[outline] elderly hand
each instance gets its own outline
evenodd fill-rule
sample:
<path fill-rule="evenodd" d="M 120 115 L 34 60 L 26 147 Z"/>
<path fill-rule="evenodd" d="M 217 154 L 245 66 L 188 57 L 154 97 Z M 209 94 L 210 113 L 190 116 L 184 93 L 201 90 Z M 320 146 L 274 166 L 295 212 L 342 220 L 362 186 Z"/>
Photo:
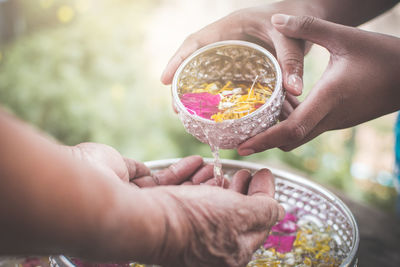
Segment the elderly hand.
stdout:
<path fill-rule="evenodd" d="M 287 97 L 291 106 L 291 111 L 287 119 L 241 144 L 238 149 L 239 154 L 246 155 L 277 147 L 287 151 L 295 148 L 309 141 L 325 131 L 350 127 L 395 111 L 400 109 L 400 39 L 396 37 L 364 31 L 359 29 L 332 23 L 312 17 L 298 17 L 278 14 L 272 17 L 272 21 L 276 29 L 289 38 L 296 40 L 307 40 L 325 47 L 331 54 L 330 61 L 326 70 L 303 103 L 299 103 L 293 96 Z"/>
<path fill-rule="evenodd" d="M 312 15 L 319 16 L 316 6 L 308 1 L 284 1 L 260 7 L 256 7 L 239 10 L 209 25 L 197 32 L 189 36 L 183 43 L 174 56 L 173 56 L 165 69 L 161 79 L 164 84 L 171 83 L 174 73 L 182 62 L 187 57 L 196 50 L 208 44 L 219 41 L 232 39 L 249 41 L 257 43 L 266 48 L 276 55 L 283 71 L 283 78 L 284 86 L 288 92 L 294 95 L 300 95 L 303 87 L 302 77 L 303 73 L 303 60 L 305 51 L 311 46 L 306 44 L 303 40 L 290 38 L 283 35 L 272 26 L 270 19 L 272 15 L 281 12 L 297 15 Z"/>
<path fill-rule="evenodd" d="M 163 208 L 166 220 L 165 233 L 152 260 L 164 266 L 245 266 L 251 258 L 252 253 L 265 241 L 271 226 L 284 217 L 284 209 L 273 199 L 274 193 L 274 179 L 270 171 L 264 168 L 252 176 L 247 170 L 238 171 L 233 177 L 229 190 L 207 185 L 197 186 L 182 186 L 158 187 L 151 189 L 148 193 L 155 197 Z"/>
<path fill-rule="evenodd" d="M 210 185 L 214 184 L 213 173 L 213 165 L 205 164 L 200 156 L 190 156 L 178 161 L 167 168 L 153 173 L 143 164 L 123 157 L 114 149 L 105 145 L 90 143 L 84 143 L 71 148 L 74 156 L 87 165 L 98 170 L 114 184 L 119 180 L 128 181 L 135 187 L 141 187 L 140 193 L 126 188 L 118 191 L 122 199 L 134 197 L 133 203 L 143 200 L 143 213 L 137 212 L 137 216 L 153 223 L 146 226 L 152 234 L 140 241 L 147 251 L 135 259 L 142 261 L 170 266 L 244 266 L 250 259 L 252 254 L 265 240 L 271 227 L 284 216 L 284 210 L 274 198 L 274 178 L 269 170 L 263 169 L 252 175 L 248 170 L 240 170 L 233 177 L 231 181 L 224 184 L 229 190 Z M 109 259 L 128 258 L 131 250 L 131 239 L 130 230 L 118 227 L 121 222 L 127 219 L 117 219 L 112 224 L 114 229 L 120 229 L 122 236 L 116 238 L 114 230 L 110 232 L 114 234 L 106 238 L 111 245 L 104 250 L 108 252 L 107 256 L 87 253 L 88 257 Z M 121 218 L 120 208 L 115 208 L 113 212 L 119 214 L 111 216 Z M 112 240 L 120 240 L 116 252 Z M 129 201 L 122 201 L 130 207 Z M 184 186 L 193 184 L 199 186 Z"/>
<path fill-rule="evenodd" d="M 82 143 L 72 147 L 68 147 L 75 158 L 89 165 L 98 170 L 108 177 L 119 179 L 125 182 L 131 182 L 131 185 L 141 187 L 150 187 L 160 185 L 176 185 L 183 184 L 187 185 L 191 184 L 210 183 L 209 179 L 213 178 L 213 166 L 210 164 L 205 164 L 201 156 L 189 156 L 180 160 L 166 169 L 151 173 L 150 169 L 145 164 L 122 156 L 118 151 L 111 147 L 103 144 L 93 143 Z"/>

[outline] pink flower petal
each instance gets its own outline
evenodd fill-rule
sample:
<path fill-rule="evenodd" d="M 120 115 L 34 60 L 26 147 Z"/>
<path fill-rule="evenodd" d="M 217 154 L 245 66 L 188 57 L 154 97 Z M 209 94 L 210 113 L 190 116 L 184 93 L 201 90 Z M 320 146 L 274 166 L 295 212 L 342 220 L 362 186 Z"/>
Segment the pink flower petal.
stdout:
<path fill-rule="evenodd" d="M 277 252 L 282 253 L 286 253 L 291 251 L 293 247 L 293 244 L 295 240 L 296 236 L 286 236 L 270 235 L 264 244 L 264 247 L 267 249 L 271 248 L 275 248 Z"/>
<path fill-rule="evenodd" d="M 292 233 L 298 230 L 296 229 L 298 228 L 296 223 L 297 221 L 297 217 L 294 215 L 290 213 L 286 213 L 284 219 L 270 229 L 274 232 L 283 233 Z"/>
<path fill-rule="evenodd" d="M 181 96 L 180 99 L 182 103 L 191 114 L 195 114 L 199 116 L 207 119 L 211 119 L 211 116 L 218 112 L 218 106 L 221 99 L 220 95 L 214 95 L 207 92 L 201 93 L 186 93 Z"/>

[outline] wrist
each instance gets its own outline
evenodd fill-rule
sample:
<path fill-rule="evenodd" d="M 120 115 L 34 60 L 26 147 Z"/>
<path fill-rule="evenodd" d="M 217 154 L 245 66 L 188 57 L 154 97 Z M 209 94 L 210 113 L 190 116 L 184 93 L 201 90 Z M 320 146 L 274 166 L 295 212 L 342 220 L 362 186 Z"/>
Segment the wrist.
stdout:
<path fill-rule="evenodd" d="M 165 187 L 161 187 L 157 188 L 143 190 L 146 195 L 156 207 L 154 209 L 160 211 L 157 213 L 153 213 L 151 220 L 153 229 L 149 231 L 155 235 L 152 237 L 153 242 L 150 256 L 154 263 L 159 264 L 172 263 L 182 258 L 185 248 L 189 242 L 190 238 L 190 223 L 186 220 L 186 216 L 181 206 L 180 201 L 170 190 Z"/>
<path fill-rule="evenodd" d="M 269 38 L 263 38 L 263 34 L 266 32 L 275 31 L 270 22 L 270 19 L 272 15 L 280 13 L 297 16 L 314 16 L 323 19 L 327 16 L 326 11 L 320 0 L 287 0 L 266 5 L 262 7 L 256 7 L 240 10 L 233 13 L 232 15 L 238 17 L 231 21 L 240 21 L 235 27 L 239 28 L 242 27 L 242 32 L 258 38 L 265 41 L 269 41 Z M 272 43 L 267 44 L 273 47 Z"/>
<path fill-rule="evenodd" d="M 165 188 L 136 189 L 125 185 L 121 185 L 125 187 L 117 193 L 114 206 L 102 215 L 101 230 L 95 244 L 102 244 L 99 246 L 95 246 L 93 258 L 110 261 L 115 259 L 119 260 L 134 261 L 145 263 L 159 264 L 169 262 L 179 256 L 185 245 L 188 235 L 184 221 L 184 216 L 179 208 L 179 204 Z"/>
<path fill-rule="evenodd" d="M 302 7 L 302 15 L 311 16 L 325 20 L 329 20 L 330 16 L 329 12 L 331 11 L 324 5 L 324 1 L 318 0 L 313 0 L 305 1 L 299 0 L 299 2 L 303 2 L 301 3 Z M 305 2 L 304 4 L 302 3 Z"/>

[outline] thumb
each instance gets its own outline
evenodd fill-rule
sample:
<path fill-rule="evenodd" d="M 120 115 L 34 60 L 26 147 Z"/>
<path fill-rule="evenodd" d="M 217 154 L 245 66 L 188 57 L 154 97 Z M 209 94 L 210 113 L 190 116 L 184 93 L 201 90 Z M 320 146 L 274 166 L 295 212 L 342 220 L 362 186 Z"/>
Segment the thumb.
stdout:
<path fill-rule="evenodd" d="M 302 76 L 303 78 L 304 52 L 304 41 L 299 39 L 289 38 L 277 31 L 275 31 L 272 37 L 278 60 L 282 68 L 284 86 L 287 91 L 293 95 L 300 95 L 302 91 L 303 87 L 303 83 Z"/>
<path fill-rule="evenodd" d="M 281 14 L 276 14 L 271 17 L 271 22 L 277 30 L 283 34 L 288 37 L 299 39 L 304 39 L 322 46 L 329 50 L 331 52 L 338 47 L 338 40 L 342 39 L 338 37 L 343 35 L 345 29 L 349 28 L 348 27 L 326 21 L 310 16 L 293 16 Z"/>

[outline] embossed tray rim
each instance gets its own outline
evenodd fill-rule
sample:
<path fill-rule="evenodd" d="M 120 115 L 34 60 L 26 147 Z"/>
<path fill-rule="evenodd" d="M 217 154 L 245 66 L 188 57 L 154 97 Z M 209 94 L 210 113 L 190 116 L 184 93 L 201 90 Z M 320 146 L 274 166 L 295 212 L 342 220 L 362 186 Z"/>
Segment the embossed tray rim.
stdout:
<path fill-rule="evenodd" d="M 344 258 L 340 266 L 341 267 L 354 267 L 358 265 L 358 261 L 357 256 L 360 239 L 358 225 L 352 213 L 345 203 L 330 191 L 315 183 L 305 178 L 287 171 L 276 169 L 264 164 L 243 161 L 222 159 L 221 162 L 224 171 L 234 171 L 240 169 L 247 169 L 254 172 L 262 168 L 269 168 L 276 178 L 278 178 L 283 181 L 288 181 L 306 188 L 315 192 L 327 198 L 327 200 L 344 214 L 349 221 L 352 228 L 352 236 L 353 244 L 346 258 Z M 175 158 L 173 159 L 169 159 L 150 161 L 144 163 L 153 171 L 165 168 L 181 159 Z M 67 257 L 61 255 L 59 256 L 50 256 L 50 262 L 53 267 L 76 267 Z M 206 158 L 204 162 L 212 163 L 214 159 Z"/>
<path fill-rule="evenodd" d="M 353 244 L 346 258 L 344 258 L 340 266 L 341 267 L 357 266 L 358 261 L 357 256 L 360 239 L 358 226 L 354 216 L 346 204 L 330 191 L 319 185 L 305 178 L 295 174 L 268 166 L 268 165 L 244 161 L 223 159 L 221 160 L 223 171 L 230 170 L 247 169 L 254 172 L 262 168 L 269 168 L 275 177 L 282 180 L 286 180 L 315 192 L 327 198 L 328 201 L 343 213 L 348 220 L 352 228 L 352 236 Z M 164 168 L 179 160 L 179 158 L 175 159 L 158 160 L 146 162 L 146 165 L 153 170 Z M 212 163 L 214 159 L 206 158 L 204 162 Z"/>

